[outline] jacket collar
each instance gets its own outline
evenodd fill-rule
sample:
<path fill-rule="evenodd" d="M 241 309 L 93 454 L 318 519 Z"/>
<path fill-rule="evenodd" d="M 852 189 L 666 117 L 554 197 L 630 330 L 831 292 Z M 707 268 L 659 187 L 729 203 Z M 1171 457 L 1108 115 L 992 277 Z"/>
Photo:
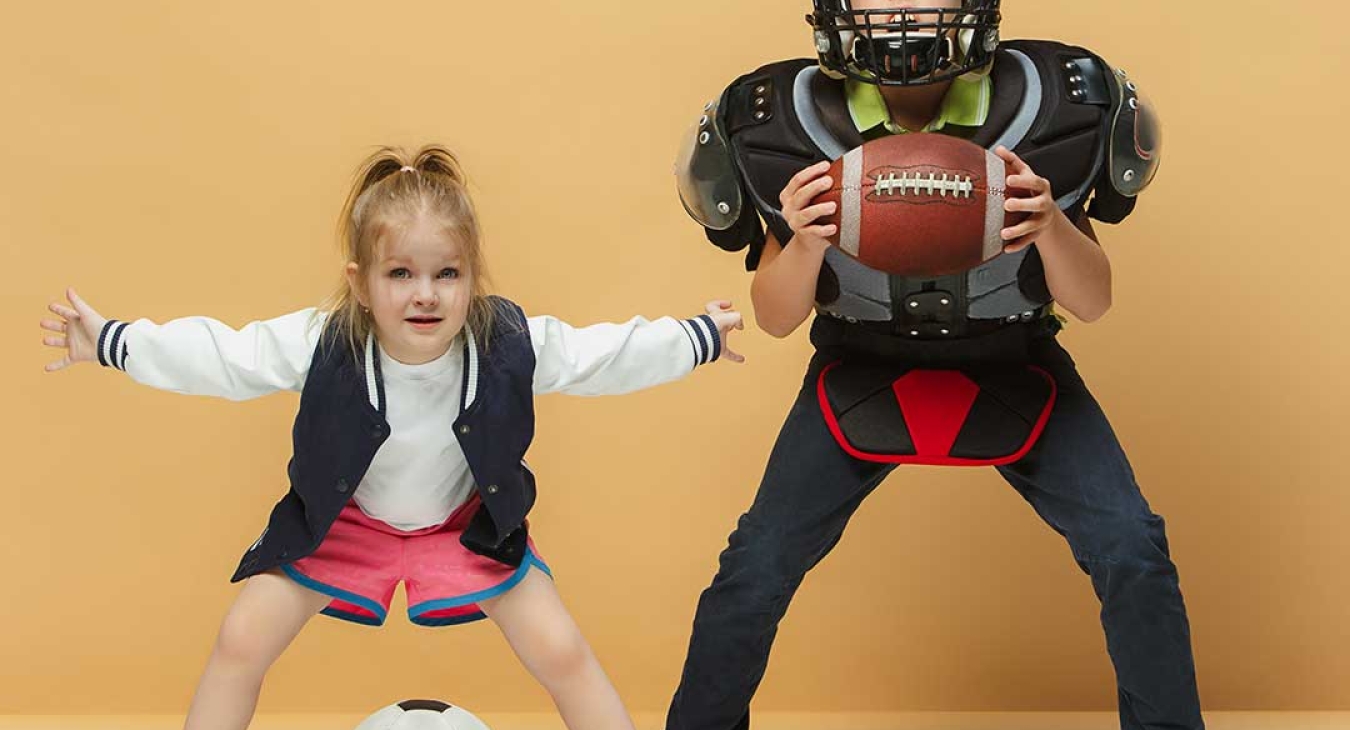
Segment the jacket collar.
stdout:
<path fill-rule="evenodd" d="M 461 362 L 464 381 L 461 394 L 461 412 L 467 410 L 475 401 L 480 385 L 480 354 L 477 340 L 472 331 L 467 326 L 463 329 Z M 364 357 L 364 382 L 366 394 L 370 404 L 380 415 L 385 416 L 387 404 L 380 364 L 379 346 L 372 330 L 366 338 Z"/>

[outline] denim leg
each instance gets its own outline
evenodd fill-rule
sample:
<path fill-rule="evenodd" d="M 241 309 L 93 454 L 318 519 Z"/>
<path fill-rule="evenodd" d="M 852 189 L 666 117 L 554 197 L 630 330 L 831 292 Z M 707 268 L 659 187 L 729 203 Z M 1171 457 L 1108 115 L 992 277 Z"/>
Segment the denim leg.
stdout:
<path fill-rule="evenodd" d="M 1124 730 L 1199 730 L 1203 728 L 1188 622 L 1175 565 L 1170 557 L 1163 518 L 1153 513 L 1137 485 L 1132 468 L 1104 413 L 1079 377 L 1071 357 L 1051 338 L 1036 345 L 1036 361 L 1054 375 L 1060 390 L 1051 416 L 1036 446 L 1022 461 L 998 469 L 1051 527 L 1065 537 L 1079 566 L 1088 574 L 1101 605 L 1101 620 L 1117 677 L 1121 725 Z"/>
<path fill-rule="evenodd" d="M 825 425 L 814 390 L 816 367 L 812 367 L 775 443 L 756 497 L 750 509 L 741 517 L 721 556 L 718 572 L 699 600 L 682 679 L 670 706 L 667 722 L 668 730 L 726 730 L 749 727 L 749 704 L 763 677 L 780 620 L 806 573 L 828 554 L 838 542 L 852 514 L 866 496 L 884 479 L 894 466 L 856 460 L 840 449 Z"/>

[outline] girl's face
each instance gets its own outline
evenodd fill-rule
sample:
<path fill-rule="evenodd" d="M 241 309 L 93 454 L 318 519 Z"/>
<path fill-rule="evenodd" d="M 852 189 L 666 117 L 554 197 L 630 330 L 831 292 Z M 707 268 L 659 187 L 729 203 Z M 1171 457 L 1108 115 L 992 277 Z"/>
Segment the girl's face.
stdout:
<path fill-rule="evenodd" d="M 348 263 L 347 276 L 362 305 L 368 308 L 374 321 L 375 333 L 388 356 L 407 364 L 424 364 L 443 355 L 465 324 L 471 299 L 471 275 L 461 255 L 461 248 L 442 222 L 430 216 L 420 216 L 400 225 L 388 225 L 376 243 L 377 256 L 369 270 L 362 272 L 355 263 Z"/>

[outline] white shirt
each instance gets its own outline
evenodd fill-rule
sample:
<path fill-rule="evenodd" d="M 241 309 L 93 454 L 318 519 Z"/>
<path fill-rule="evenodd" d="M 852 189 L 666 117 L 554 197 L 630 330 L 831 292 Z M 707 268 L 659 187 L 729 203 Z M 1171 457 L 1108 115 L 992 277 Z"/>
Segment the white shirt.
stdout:
<path fill-rule="evenodd" d="M 436 360 L 420 365 L 403 364 L 381 352 L 380 357 L 390 435 L 380 447 L 353 497 L 363 512 L 400 530 L 415 530 L 440 524 L 457 508 L 466 502 L 474 490 L 474 481 L 463 453 L 450 425 L 460 408 L 463 380 L 460 352 L 463 345 L 458 337 L 448 351 Z"/>

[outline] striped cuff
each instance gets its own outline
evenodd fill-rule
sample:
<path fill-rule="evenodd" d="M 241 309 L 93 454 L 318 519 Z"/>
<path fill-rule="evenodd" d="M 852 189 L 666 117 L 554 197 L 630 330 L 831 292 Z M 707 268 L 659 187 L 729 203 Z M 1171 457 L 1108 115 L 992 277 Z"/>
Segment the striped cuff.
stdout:
<path fill-rule="evenodd" d="M 720 357 L 722 347 L 719 330 L 709 315 L 701 315 L 696 317 L 679 321 L 690 340 L 695 360 L 695 366 L 711 363 Z"/>
<path fill-rule="evenodd" d="M 97 354 L 100 365 L 124 371 L 127 354 L 127 344 L 124 336 L 126 328 L 130 326 L 130 323 L 113 320 L 108 320 L 100 332 L 97 345 Z"/>

